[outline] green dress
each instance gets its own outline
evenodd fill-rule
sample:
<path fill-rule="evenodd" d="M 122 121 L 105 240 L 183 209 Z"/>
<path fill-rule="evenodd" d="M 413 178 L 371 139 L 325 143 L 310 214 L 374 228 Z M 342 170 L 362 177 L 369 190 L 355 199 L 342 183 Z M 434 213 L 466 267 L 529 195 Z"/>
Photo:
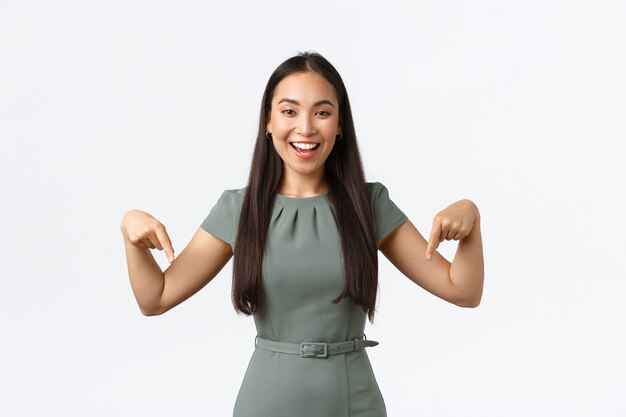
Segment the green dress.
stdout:
<path fill-rule="evenodd" d="M 281 342 L 337 342 L 363 337 L 367 314 L 348 297 L 336 305 L 330 302 L 343 291 L 345 280 L 340 238 L 326 194 L 305 198 L 292 198 L 277 194 L 271 217 L 266 254 L 263 261 L 263 284 L 267 305 L 265 309 L 253 315 L 258 337 Z M 324 358 L 314 358 L 262 349 L 251 341 L 254 348 L 234 405 L 233 417 L 386 417 L 386 408 L 365 348 L 352 352 L 329 355 Z M 239 216 L 246 188 L 225 190 L 201 225 L 203 229 L 234 247 Z M 390 199 L 387 188 L 379 182 L 367 182 L 374 214 L 377 243 L 409 219 Z"/>

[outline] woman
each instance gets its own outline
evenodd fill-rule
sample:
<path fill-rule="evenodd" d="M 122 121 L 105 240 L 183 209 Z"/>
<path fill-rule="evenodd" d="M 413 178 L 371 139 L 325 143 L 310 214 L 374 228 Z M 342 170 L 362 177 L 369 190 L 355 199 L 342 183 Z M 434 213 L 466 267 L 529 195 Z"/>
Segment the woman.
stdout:
<path fill-rule="evenodd" d="M 294 417 L 317 416 L 386 417 L 386 407 L 364 348 L 378 345 L 363 334 L 366 316 L 373 322 L 378 280 L 378 249 L 408 278 L 436 296 L 460 306 L 476 307 L 482 297 L 483 263 L 478 208 L 469 200 L 458 201 L 436 215 L 428 243 L 390 198 L 387 188 L 379 182 L 365 182 L 348 96 L 342 80 L 335 68 L 318 53 L 301 53 L 283 62 L 270 76 L 262 100 L 257 138 L 248 183 L 244 188 L 225 190 L 182 253 L 174 261 L 172 245 L 163 224 L 145 212 L 129 210 L 122 222 L 131 285 L 141 311 L 146 315 L 162 314 L 201 290 L 234 256 L 232 298 L 236 311 L 253 316 L 257 330 L 256 343 L 234 406 L 234 417 Z M 452 265 L 435 250 L 442 240 L 461 240 Z M 165 250 L 171 265 L 163 273 L 148 249 Z"/>

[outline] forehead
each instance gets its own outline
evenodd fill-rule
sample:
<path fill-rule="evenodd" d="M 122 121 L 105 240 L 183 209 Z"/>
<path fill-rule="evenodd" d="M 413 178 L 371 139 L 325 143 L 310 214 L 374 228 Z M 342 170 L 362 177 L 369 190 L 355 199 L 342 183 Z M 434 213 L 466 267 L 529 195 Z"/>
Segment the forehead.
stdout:
<path fill-rule="evenodd" d="M 278 84 L 275 89 L 273 100 L 274 105 L 283 98 L 288 98 L 296 100 L 304 105 L 312 103 L 323 99 L 327 99 L 337 106 L 337 97 L 333 86 L 322 76 L 316 72 L 310 71 L 306 72 L 301 72 L 292 74 L 282 79 Z"/>

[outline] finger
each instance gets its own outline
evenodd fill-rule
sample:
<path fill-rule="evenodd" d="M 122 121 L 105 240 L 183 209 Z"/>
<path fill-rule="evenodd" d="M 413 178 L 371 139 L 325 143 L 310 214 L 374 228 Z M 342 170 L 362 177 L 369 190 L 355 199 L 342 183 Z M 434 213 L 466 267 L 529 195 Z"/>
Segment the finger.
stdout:
<path fill-rule="evenodd" d="M 446 239 L 449 240 L 458 240 L 459 236 L 463 236 L 464 232 L 462 225 L 462 223 L 458 221 L 454 221 L 449 223 L 448 228 L 446 235 Z"/>
<path fill-rule="evenodd" d="M 159 249 L 164 249 L 168 260 L 171 264 L 174 258 L 174 252 L 172 244 L 164 226 L 156 228 L 155 232 L 158 238 L 159 242 L 163 246 Z"/>
<path fill-rule="evenodd" d="M 449 220 L 444 220 L 446 221 L 442 221 L 442 231 L 440 241 L 446 240 L 451 240 L 453 235 L 456 233 L 456 228 L 454 224 Z"/>
<path fill-rule="evenodd" d="M 472 230 L 472 228 L 470 227 L 461 227 L 456 235 L 454 239 L 456 240 L 460 240 L 463 239 L 469 235 Z"/>
<path fill-rule="evenodd" d="M 147 248 L 145 249 L 149 248 L 141 241 L 136 241 L 138 242 L 133 243 L 136 247 L 143 248 Z"/>
<path fill-rule="evenodd" d="M 430 235 L 426 250 L 426 259 L 430 261 L 435 250 L 439 245 L 440 239 L 441 227 L 439 222 L 437 218 L 433 221 L 433 226 Z"/>
<path fill-rule="evenodd" d="M 459 240 L 463 238 L 466 234 L 466 233 L 463 228 L 458 228 L 456 232 L 452 237 L 453 240 Z"/>
<path fill-rule="evenodd" d="M 149 237 L 144 237 L 146 238 L 141 239 L 141 242 L 148 248 L 153 249 L 155 248 L 154 244 Z"/>

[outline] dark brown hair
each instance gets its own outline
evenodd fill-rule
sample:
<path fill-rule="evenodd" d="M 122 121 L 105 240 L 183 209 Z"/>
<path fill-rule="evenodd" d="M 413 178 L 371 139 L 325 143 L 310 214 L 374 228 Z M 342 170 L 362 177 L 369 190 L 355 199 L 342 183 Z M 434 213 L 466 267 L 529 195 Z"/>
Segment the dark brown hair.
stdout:
<path fill-rule="evenodd" d="M 328 197 L 332 213 L 340 234 L 346 281 L 344 289 L 332 302 L 336 303 L 349 296 L 368 313 L 369 320 L 373 323 L 378 282 L 378 262 L 373 213 L 360 155 L 357 144 L 350 104 L 345 86 L 337 70 L 323 56 L 315 52 L 302 52 L 279 65 L 270 76 L 263 95 L 257 136 L 247 186 L 242 205 L 234 250 L 232 300 L 236 311 L 249 315 L 264 307 L 265 301 L 262 283 L 262 267 L 272 209 L 283 171 L 283 161 L 266 135 L 266 127 L 271 111 L 271 104 L 276 85 L 285 77 L 298 72 L 314 71 L 324 77 L 334 88 L 338 99 L 339 123 L 342 133 L 342 140 L 337 140 L 325 163 L 324 178 L 329 188 Z"/>

